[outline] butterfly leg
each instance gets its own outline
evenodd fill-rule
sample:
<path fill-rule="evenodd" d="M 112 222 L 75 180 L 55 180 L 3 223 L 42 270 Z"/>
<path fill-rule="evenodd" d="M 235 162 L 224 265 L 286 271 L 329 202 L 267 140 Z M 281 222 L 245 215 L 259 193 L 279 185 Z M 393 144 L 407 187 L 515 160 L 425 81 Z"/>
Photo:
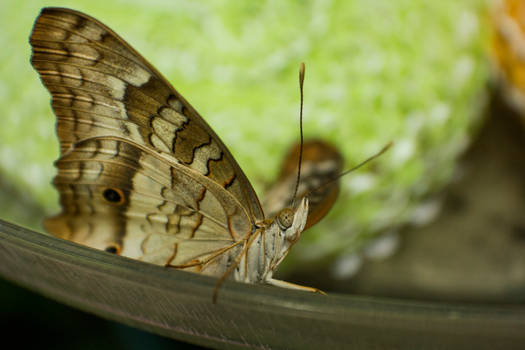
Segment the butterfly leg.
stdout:
<path fill-rule="evenodd" d="M 222 284 L 227 278 L 235 269 L 238 266 L 242 259 L 242 257 L 246 255 L 247 250 L 249 246 L 250 245 L 246 244 L 245 245 L 242 252 L 238 256 L 235 260 L 226 271 L 219 279 L 214 290 L 213 296 L 212 299 L 213 304 L 217 304 L 218 293 L 219 289 Z M 244 240 L 238 241 L 241 242 L 246 243 L 247 239 L 246 237 Z"/>
<path fill-rule="evenodd" d="M 168 267 L 179 269 L 183 269 L 198 266 L 203 269 L 216 258 L 221 255 L 227 252 L 227 251 L 244 242 L 245 241 L 239 240 L 241 241 L 236 242 L 229 246 L 222 248 L 218 250 L 209 257 L 203 260 L 196 259 L 184 264 L 176 265 L 170 264 L 174 257 L 170 257 L 170 259 L 163 266 Z"/>
<path fill-rule="evenodd" d="M 284 281 L 271 278 L 267 280 L 266 279 L 265 283 L 275 286 L 283 288 L 312 292 L 317 293 L 324 295 L 326 295 L 326 293 L 316 288 L 305 286 L 300 285 L 289 282 Z"/>

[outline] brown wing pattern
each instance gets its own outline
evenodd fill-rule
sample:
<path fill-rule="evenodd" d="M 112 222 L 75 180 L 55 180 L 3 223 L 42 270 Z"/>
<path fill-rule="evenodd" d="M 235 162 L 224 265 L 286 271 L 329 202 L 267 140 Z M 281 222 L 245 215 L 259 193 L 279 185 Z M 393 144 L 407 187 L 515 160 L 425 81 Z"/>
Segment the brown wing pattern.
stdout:
<path fill-rule="evenodd" d="M 172 162 L 188 168 L 208 178 L 233 195 L 248 213 L 251 222 L 264 220 L 263 213 L 253 188 L 231 154 L 215 133 L 182 96 L 138 53 L 110 29 L 95 19 L 79 12 L 60 8 L 44 8 L 36 21 L 30 39 L 33 50 L 31 62 L 40 75 L 42 81 L 52 95 L 52 106 L 57 117 L 57 131 L 61 144 L 61 154 L 65 155 L 77 143 L 93 137 L 118 137 L 130 140 L 140 146 L 169 158 Z"/>
<path fill-rule="evenodd" d="M 46 221 L 46 228 L 52 232 L 60 232 L 64 238 L 102 249 L 114 246 L 123 255 L 161 264 L 183 265 L 192 262 L 200 261 L 238 242 L 250 233 L 251 225 L 249 218 L 238 201 L 218 184 L 188 168 L 170 161 L 156 153 L 123 139 L 107 137 L 99 137 L 76 142 L 73 148 L 57 161 L 59 171 L 54 183 L 61 195 L 62 213 Z"/>

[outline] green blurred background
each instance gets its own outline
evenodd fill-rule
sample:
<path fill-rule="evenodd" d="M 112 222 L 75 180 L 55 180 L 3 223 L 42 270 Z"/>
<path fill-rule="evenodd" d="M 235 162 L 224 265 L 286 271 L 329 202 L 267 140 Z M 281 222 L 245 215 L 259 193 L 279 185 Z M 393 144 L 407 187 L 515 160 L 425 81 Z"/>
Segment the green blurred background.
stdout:
<path fill-rule="evenodd" d="M 340 199 L 327 218 L 305 234 L 287 259 L 289 265 L 304 266 L 321 261 L 330 262 L 352 256 L 379 234 L 396 232 L 403 224 L 428 222 L 436 212 L 433 195 L 450 181 L 456 160 L 475 136 L 485 104 L 488 65 L 486 61 L 486 0 L 464 0 L 282 1 L 117 1 L 71 1 L 1 0 L 0 5 L 0 103 L 4 125 L 0 130 L 0 218 L 40 230 L 41 218 L 58 211 L 57 194 L 50 184 L 55 172 L 52 163 L 59 153 L 54 128 L 55 119 L 49 104 L 49 96 L 29 63 L 30 51 L 28 37 L 34 20 L 43 6 L 64 6 L 85 12 L 108 25 L 139 51 L 181 92 L 209 123 L 230 149 L 259 193 L 275 178 L 281 158 L 288 147 L 298 139 L 298 120 L 299 98 L 297 76 L 299 63 L 304 61 L 307 67 L 305 89 L 305 137 L 327 139 L 342 151 L 350 168 L 392 140 L 396 146 L 370 166 L 344 178 Z"/>
<path fill-rule="evenodd" d="M 0 213 L 1 218 L 39 229 L 42 215 L 58 212 L 57 194 L 50 184 L 55 171 L 52 163 L 59 154 L 48 93 L 29 64 L 30 50 L 28 38 L 33 21 L 43 6 L 65 6 L 86 12 L 110 26 L 155 65 L 207 120 L 230 149 L 259 193 L 275 178 L 281 158 L 288 147 L 298 140 L 298 66 L 303 60 L 307 65 L 305 95 L 305 137 L 329 140 L 344 153 L 347 168 L 366 158 L 391 140 L 396 146 L 371 166 L 344 178 L 341 196 L 329 217 L 304 235 L 288 261 L 316 261 L 354 252 L 376 234 L 419 218 L 422 200 L 447 183 L 451 176 L 455 159 L 468 144 L 477 126 L 487 77 L 484 22 L 485 0 L 446 0 L 437 2 L 405 0 L 389 1 L 158 1 L 3 1 L 0 5 L 2 32 L 0 36 L 0 105 L 3 111 L 4 127 L 0 129 L 0 174 L 6 193 Z M 34 201 L 36 212 L 28 210 Z"/>

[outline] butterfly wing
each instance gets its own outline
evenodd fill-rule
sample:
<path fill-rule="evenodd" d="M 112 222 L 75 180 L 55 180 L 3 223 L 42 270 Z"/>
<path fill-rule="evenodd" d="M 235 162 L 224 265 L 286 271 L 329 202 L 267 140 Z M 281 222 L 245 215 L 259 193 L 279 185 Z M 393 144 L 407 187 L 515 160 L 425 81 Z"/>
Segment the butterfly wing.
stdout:
<path fill-rule="evenodd" d="M 33 50 L 31 62 L 40 75 L 42 81 L 52 95 L 52 106 L 57 118 L 57 131 L 61 146 L 61 154 L 65 156 L 78 142 L 95 137 L 115 137 L 129 140 L 147 151 L 160 154 L 171 162 L 191 170 L 209 179 L 231 194 L 247 212 L 251 223 L 264 220 L 263 212 L 253 188 L 229 151 L 215 133 L 191 106 L 167 81 L 161 74 L 128 44 L 109 28 L 92 17 L 73 10 L 60 8 L 44 8 L 35 23 L 30 39 Z M 59 160 L 57 164 L 60 173 L 62 164 Z M 64 187 L 59 187 L 59 191 L 64 191 Z"/>
<path fill-rule="evenodd" d="M 180 267 L 192 265 L 199 265 L 215 255 L 233 247 L 250 233 L 251 225 L 248 214 L 234 196 L 224 190 L 222 186 L 188 167 L 175 163 L 153 151 L 124 139 L 112 137 L 97 137 L 78 142 L 57 161 L 58 173 L 53 183 L 61 194 L 62 213 L 46 221 L 46 228 L 52 232 L 59 232 L 62 237 L 100 249 L 113 250 L 123 255 L 155 263 Z"/>
<path fill-rule="evenodd" d="M 342 172 L 343 160 L 342 156 L 335 147 L 323 141 L 317 140 L 305 141 L 303 148 L 303 157 L 301 171 L 301 179 L 297 193 L 297 199 L 308 195 L 309 203 L 309 210 L 305 230 L 321 220 L 329 211 L 337 198 L 339 191 L 339 180 L 329 182 Z M 265 192 L 263 206 L 269 218 L 274 217 L 284 208 L 290 205 L 296 183 L 299 152 L 299 145 L 295 145 L 289 151 L 282 164 L 280 175 L 276 183 Z"/>

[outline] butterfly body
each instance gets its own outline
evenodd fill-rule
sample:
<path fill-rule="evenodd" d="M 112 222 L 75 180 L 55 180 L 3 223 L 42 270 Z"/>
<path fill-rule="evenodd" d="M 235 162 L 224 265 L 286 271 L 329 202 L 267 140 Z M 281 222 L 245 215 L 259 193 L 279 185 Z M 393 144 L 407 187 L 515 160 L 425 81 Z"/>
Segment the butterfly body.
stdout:
<path fill-rule="evenodd" d="M 250 283 L 267 283 L 292 288 L 317 290 L 273 280 L 272 274 L 304 230 L 308 214 L 308 200 L 304 197 L 296 207 L 282 209 L 274 218 L 266 219 L 253 188 L 227 148 L 207 123 L 152 65 L 108 27 L 91 17 L 73 10 L 61 8 L 44 8 L 35 23 L 30 39 L 33 51 L 31 61 L 52 97 L 52 106 L 57 118 L 57 132 L 60 142 L 60 156 L 55 164 L 59 172 L 53 182 L 60 194 L 61 213 L 45 221 L 44 226 L 47 231 L 59 237 L 124 256 L 156 264 L 205 274 Z"/>
<path fill-rule="evenodd" d="M 273 273 L 284 258 L 293 244 L 298 240 L 306 224 L 308 212 L 308 199 L 303 199 L 296 210 L 285 209 L 273 220 L 268 220 L 261 225 L 255 234 L 251 236 L 245 247 L 246 253 L 242 255 L 238 268 L 234 271 L 235 280 L 250 283 L 262 283 L 273 284 Z"/>

